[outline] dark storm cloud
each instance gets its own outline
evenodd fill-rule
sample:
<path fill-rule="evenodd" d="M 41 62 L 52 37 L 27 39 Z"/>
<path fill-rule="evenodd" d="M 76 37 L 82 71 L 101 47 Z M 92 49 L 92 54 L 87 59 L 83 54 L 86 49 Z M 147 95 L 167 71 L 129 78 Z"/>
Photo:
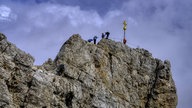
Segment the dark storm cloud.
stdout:
<path fill-rule="evenodd" d="M 97 10 L 98 13 L 102 15 L 106 14 L 109 10 L 111 10 L 120 9 L 124 1 L 128 1 L 126 0 L 10 0 L 13 2 L 28 3 L 26 4 L 32 3 L 30 4 L 38 3 L 36 4 L 48 3 L 57 4 L 73 6 L 78 6 L 83 10 Z"/>
<path fill-rule="evenodd" d="M 123 2 L 123 1 L 127 1 L 125 0 L 73 0 L 72 2 L 60 0 L 56 0 L 57 3 L 61 3 L 69 5 L 77 5 L 81 7 L 81 9 L 86 10 L 91 10 L 89 9 L 93 10 L 97 10 L 99 14 L 104 15 L 102 14 L 106 14 L 109 10 L 114 9 L 119 9 L 121 6 Z"/>
<path fill-rule="evenodd" d="M 172 26 L 171 29 L 186 29 L 190 27 L 191 27 L 192 20 L 190 20 L 192 17 L 192 15 L 190 14 L 192 10 L 191 8 L 192 2 L 189 0 L 180 1 L 178 0 L 168 0 L 170 1 L 164 0 L 148 0 L 148 2 L 144 2 L 139 0 L 133 0 L 128 2 L 124 5 L 124 9 L 128 14 L 137 18 L 143 18 L 143 20 L 149 21 L 156 20 L 160 22 L 167 23 L 167 26 Z"/>

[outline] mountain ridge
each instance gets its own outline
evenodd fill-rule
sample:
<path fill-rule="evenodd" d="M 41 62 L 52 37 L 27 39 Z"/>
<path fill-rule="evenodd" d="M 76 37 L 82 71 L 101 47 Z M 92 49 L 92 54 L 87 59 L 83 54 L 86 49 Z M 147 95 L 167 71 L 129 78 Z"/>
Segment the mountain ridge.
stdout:
<path fill-rule="evenodd" d="M 96 44 L 90 43 L 82 39 L 80 35 L 76 34 L 72 36 L 65 42 L 54 60 L 48 59 L 43 65 L 37 66 L 34 65 L 34 58 L 29 54 L 27 54 L 8 41 L 5 35 L 0 34 L 0 88 L 0 107 L 9 108 L 63 108 L 156 108 L 176 108 L 177 104 L 177 99 L 176 88 L 171 73 L 171 65 L 168 60 L 162 61 L 156 58 L 153 58 L 151 53 L 144 49 L 137 48 L 135 49 L 121 43 L 108 39 L 103 39 Z"/>

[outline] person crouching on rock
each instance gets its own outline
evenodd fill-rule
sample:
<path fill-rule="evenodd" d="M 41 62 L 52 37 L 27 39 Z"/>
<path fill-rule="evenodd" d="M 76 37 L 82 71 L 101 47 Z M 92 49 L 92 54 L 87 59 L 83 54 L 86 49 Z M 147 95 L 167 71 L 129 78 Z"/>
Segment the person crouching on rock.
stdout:
<path fill-rule="evenodd" d="M 92 42 L 94 40 L 92 39 L 88 39 L 88 42 Z"/>

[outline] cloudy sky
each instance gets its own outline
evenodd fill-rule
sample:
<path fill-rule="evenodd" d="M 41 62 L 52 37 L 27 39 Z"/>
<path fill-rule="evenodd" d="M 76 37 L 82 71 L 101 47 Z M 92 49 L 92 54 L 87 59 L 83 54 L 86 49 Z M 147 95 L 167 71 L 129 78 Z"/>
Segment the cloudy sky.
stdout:
<path fill-rule="evenodd" d="M 102 32 L 108 31 L 111 33 L 110 38 L 117 41 L 122 41 L 123 33 L 122 26 L 123 28 L 123 20 L 128 21 L 128 28 L 126 34 L 129 46 L 134 48 L 139 47 L 147 49 L 152 53 L 154 57 L 159 58 L 163 60 L 167 59 L 171 61 L 173 78 L 176 84 L 179 98 L 178 108 L 190 108 L 192 105 L 192 75 L 191 71 L 192 63 L 192 43 L 191 45 L 192 37 L 192 0 L 116 0 L 0 0 L 0 32 L 4 33 L 7 36 L 8 40 L 17 45 L 21 49 L 35 57 L 35 64 L 41 64 L 49 58 L 54 59 L 62 44 L 73 34 L 79 34 L 86 40 L 96 35 L 100 37 Z"/>

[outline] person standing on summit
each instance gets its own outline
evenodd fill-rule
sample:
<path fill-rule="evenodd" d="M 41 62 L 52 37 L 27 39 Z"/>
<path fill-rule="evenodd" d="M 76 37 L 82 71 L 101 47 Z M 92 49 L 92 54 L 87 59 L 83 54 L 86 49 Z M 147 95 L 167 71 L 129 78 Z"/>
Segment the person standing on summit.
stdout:
<path fill-rule="evenodd" d="M 107 40 L 110 34 L 109 32 L 104 33 L 106 34 L 106 38 Z"/>
<path fill-rule="evenodd" d="M 95 45 L 96 43 L 96 39 L 99 37 L 95 36 L 93 37 L 94 43 Z"/>
<path fill-rule="evenodd" d="M 101 38 L 102 36 L 102 40 L 105 36 L 105 34 L 103 32 Z"/>

